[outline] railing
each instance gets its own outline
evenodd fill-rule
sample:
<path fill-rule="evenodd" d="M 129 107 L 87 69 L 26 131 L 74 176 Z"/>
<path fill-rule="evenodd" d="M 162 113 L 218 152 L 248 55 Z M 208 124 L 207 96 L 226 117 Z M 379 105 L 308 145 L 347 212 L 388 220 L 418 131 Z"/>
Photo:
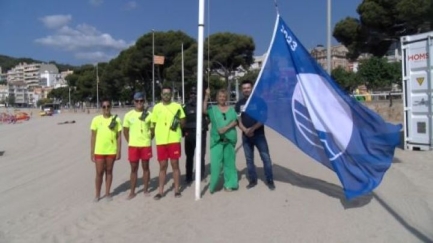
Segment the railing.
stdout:
<path fill-rule="evenodd" d="M 364 97 L 364 100 L 365 102 L 368 97 L 371 97 L 371 101 L 382 101 L 393 99 L 398 100 L 402 100 L 403 98 L 403 93 L 401 92 L 382 92 L 382 93 L 364 94 L 351 95 L 351 96 L 356 98 L 359 97 Z"/>

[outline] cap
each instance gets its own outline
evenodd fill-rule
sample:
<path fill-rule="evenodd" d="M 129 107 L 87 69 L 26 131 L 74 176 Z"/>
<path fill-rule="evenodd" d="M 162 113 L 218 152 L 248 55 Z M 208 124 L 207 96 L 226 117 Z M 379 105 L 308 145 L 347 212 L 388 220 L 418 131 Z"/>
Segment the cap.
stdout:
<path fill-rule="evenodd" d="M 144 94 L 140 92 L 136 92 L 134 95 L 134 100 L 143 100 L 144 98 Z"/>

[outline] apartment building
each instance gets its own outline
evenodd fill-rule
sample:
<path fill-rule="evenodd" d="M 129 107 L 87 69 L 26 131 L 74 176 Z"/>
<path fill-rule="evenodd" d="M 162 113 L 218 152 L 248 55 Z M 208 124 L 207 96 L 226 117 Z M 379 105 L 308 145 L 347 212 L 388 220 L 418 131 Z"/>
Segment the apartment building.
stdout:
<path fill-rule="evenodd" d="M 343 45 L 337 45 L 331 47 L 331 64 L 332 70 L 338 67 L 341 67 L 347 70 L 350 63 L 346 56 L 348 52 L 348 49 Z M 318 45 L 310 51 L 311 56 L 325 69 L 327 69 L 327 49 L 322 45 Z"/>
<path fill-rule="evenodd" d="M 27 87 L 28 87 L 26 83 L 23 81 L 11 81 L 13 82 L 8 82 L 8 86 L 9 86 L 8 92 L 10 97 L 13 97 L 14 103 L 15 105 L 20 106 L 27 106 L 30 102 L 29 92 Z"/>
<path fill-rule="evenodd" d="M 18 81 L 23 81 L 29 87 L 27 88 L 31 90 L 39 86 L 54 86 L 56 78 L 59 73 L 58 69 L 55 65 L 51 64 L 33 63 L 29 64 L 25 63 L 21 63 L 16 66 L 7 72 L 7 79 L 8 83 Z"/>
<path fill-rule="evenodd" d="M 0 85 L 0 104 L 4 104 L 8 102 L 8 85 Z"/>
<path fill-rule="evenodd" d="M 39 70 L 40 79 L 39 80 L 39 85 L 43 87 L 49 87 L 54 86 L 61 77 L 58 69 L 55 65 L 51 64 L 41 64 Z"/>

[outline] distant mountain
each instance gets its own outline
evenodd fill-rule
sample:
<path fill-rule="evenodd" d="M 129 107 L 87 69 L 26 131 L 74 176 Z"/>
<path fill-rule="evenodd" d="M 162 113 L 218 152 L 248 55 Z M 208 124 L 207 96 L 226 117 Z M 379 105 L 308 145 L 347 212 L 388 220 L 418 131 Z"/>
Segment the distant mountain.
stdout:
<path fill-rule="evenodd" d="M 20 63 L 26 62 L 27 63 L 46 63 L 48 62 L 45 62 L 28 58 L 16 58 L 8 56 L 2 55 L 0 55 L 0 67 L 2 68 L 2 72 L 6 72 Z M 48 64 L 49 63 L 54 64 L 58 67 L 59 71 L 59 72 L 69 70 L 67 69 L 72 70 L 78 67 L 67 64 L 59 64 L 54 61 L 49 61 Z"/>

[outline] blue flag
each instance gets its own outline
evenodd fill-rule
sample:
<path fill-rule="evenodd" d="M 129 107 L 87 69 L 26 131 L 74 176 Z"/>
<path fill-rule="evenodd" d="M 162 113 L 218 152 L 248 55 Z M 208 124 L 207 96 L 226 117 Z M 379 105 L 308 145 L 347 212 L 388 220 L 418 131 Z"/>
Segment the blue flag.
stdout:
<path fill-rule="evenodd" d="M 387 123 L 378 115 L 342 91 L 336 83 L 310 55 L 279 15 L 278 15 L 269 51 L 264 64 L 245 107 L 245 112 L 255 119 L 273 129 L 291 141 L 300 149 L 315 160 L 332 170 L 336 173 L 343 187 L 346 198 L 351 199 L 369 193 L 379 185 L 385 173 L 391 165 L 395 149 L 400 143 L 400 131 L 403 126 Z M 267 114 L 265 117 L 262 111 L 267 109 Z"/>

